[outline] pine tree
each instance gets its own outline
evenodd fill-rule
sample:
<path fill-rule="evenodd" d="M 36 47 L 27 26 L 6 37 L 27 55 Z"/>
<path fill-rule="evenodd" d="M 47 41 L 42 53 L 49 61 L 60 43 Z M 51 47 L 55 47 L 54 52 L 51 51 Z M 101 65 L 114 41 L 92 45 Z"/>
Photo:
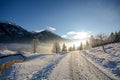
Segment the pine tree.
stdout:
<path fill-rule="evenodd" d="M 72 50 L 75 51 L 76 49 L 74 44 Z"/>
<path fill-rule="evenodd" d="M 71 47 L 70 46 L 68 50 L 70 51 L 73 51 L 73 48 Z"/>
<path fill-rule="evenodd" d="M 65 44 L 63 44 L 62 49 L 63 52 L 67 52 L 67 48 Z"/>
<path fill-rule="evenodd" d="M 85 48 L 88 49 L 89 49 L 89 44 L 87 40 L 86 43 Z"/>
<path fill-rule="evenodd" d="M 95 40 L 93 34 L 90 38 L 90 43 L 91 47 L 94 47 L 95 43 Z"/>
<path fill-rule="evenodd" d="M 120 41 L 120 32 L 119 30 L 118 34 L 119 38 L 118 36 L 118 41 Z"/>
<path fill-rule="evenodd" d="M 115 40 L 115 34 L 112 32 L 109 37 L 109 40 L 112 44 Z"/>
<path fill-rule="evenodd" d="M 53 45 L 52 51 L 53 53 L 57 53 L 60 52 L 61 48 L 60 50 L 60 46 L 58 42 L 55 42 Z"/>
<path fill-rule="evenodd" d="M 78 45 L 78 50 L 82 50 L 83 48 L 82 41 L 79 47 Z"/>
<path fill-rule="evenodd" d="M 115 33 L 115 42 L 118 42 L 119 38 L 119 34 L 116 32 Z"/>
<path fill-rule="evenodd" d="M 80 50 L 84 49 L 83 48 L 82 41 L 80 45 Z"/>

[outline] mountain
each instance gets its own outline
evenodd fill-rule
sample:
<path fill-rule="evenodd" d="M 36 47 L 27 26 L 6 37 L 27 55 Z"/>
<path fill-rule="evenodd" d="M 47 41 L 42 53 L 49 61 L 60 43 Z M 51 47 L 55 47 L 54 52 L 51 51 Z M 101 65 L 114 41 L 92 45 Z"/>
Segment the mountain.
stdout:
<path fill-rule="evenodd" d="M 10 23 L 2 22 L 0 22 L 0 42 L 21 42 L 30 40 L 32 38 L 32 34 L 18 25 Z"/>
<path fill-rule="evenodd" d="M 48 30 L 43 30 L 45 31 L 42 31 L 38 33 L 35 34 L 36 37 L 43 42 L 44 41 L 48 42 L 59 41 L 64 41 L 68 39 L 63 38 L 60 36 Z"/>
<path fill-rule="evenodd" d="M 13 42 L 18 42 L 27 43 L 31 42 L 32 39 L 35 38 L 39 39 L 41 42 L 47 42 L 51 41 L 49 42 L 54 41 L 64 41 L 68 39 L 65 39 L 58 35 L 50 31 L 46 30 L 39 32 L 35 32 L 37 33 L 30 32 L 24 29 L 20 26 L 12 23 L 6 22 L 0 22 L 0 43 Z"/>

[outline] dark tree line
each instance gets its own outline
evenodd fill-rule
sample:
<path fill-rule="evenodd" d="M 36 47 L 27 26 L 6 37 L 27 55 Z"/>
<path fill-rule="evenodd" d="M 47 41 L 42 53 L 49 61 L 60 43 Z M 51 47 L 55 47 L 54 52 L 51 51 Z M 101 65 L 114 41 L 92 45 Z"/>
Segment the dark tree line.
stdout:
<path fill-rule="evenodd" d="M 107 53 L 105 49 L 105 45 L 108 44 L 113 43 L 120 42 L 120 31 L 118 32 L 113 32 L 115 33 L 111 32 L 110 35 L 99 34 L 99 35 L 94 36 L 92 35 L 89 40 L 90 41 L 85 41 L 87 42 L 83 45 L 81 42 L 80 46 L 78 46 L 77 50 L 83 50 L 83 49 L 87 50 L 93 47 L 101 46 L 104 52 Z"/>
<path fill-rule="evenodd" d="M 68 51 L 75 51 L 76 49 L 75 45 L 71 46 L 68 48 Z"/>
<path fill-rule="evenodd" d="M 67 52 L 67 47 L 64 43 L 62 46 L 62 49 L 59 43 L 58 42 L 54 42 L 56 43 L 53 43 L 52 52 L 54 53 L 58 53 L 62 51 L 63 52 Z"/>
<path fill-rule="evenodd" d="M 94 36 L 92 35 L 88 41 L 85 41 L 87 42 L 83 45 L 82 43 L 77 47 L 74 45 L 67 48 L 67 47 L 64 43 L 61 48 L 58 42 L 57 42 L 53 44 L 53 48 L 52 52 L 55 53 L 57 53 L 63 51 L 65 52 L 70 51 L 81 50 L 86 49 L 84 50 L 88 49 L 87 50 L 93 47 L 101 46 L 104 52 L 106 53 L 106 51 L 104 45 L 117 42 L 120 42 L 120 31 L 118 32 L 111 32 L 110 35 L 99 34 L 99 35 Z"/>
<path fill-rule="evenodd" d="M 107 44 L 111 43 L 120 42 L 120 31 L 118 32 L 114 32 L 116 33 L 111 32 L 111 34 L 107 36 L 103 34 L 100 34 L 96 36 L 92 36 L 90 37 L 90 41 L 91 47 L 95 47 Z"/>
<path fill-rule="evenodd" d="M 54 43 L 53 44 L 52 49 L 52 53 L 57 53 L 61 52 L 74 51 L 78 49 L 75 47 L 75 45 L 68 47 L 67 48 L 66 44 L 62 44 L 62 46 L 59 46 L 61 45 L 57 42 L 56 42 Z M 82 45 L 81 46 L 82 48 Z"/>

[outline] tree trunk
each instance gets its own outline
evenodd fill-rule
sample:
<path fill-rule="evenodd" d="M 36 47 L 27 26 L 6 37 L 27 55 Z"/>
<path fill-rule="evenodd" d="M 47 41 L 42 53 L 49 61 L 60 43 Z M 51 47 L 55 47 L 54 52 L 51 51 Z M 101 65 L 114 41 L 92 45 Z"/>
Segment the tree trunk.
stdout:
<path fill-rule="evenodd" d="M 103 50 L 106 54 L 107 53 L 104 47 L 104 45 L 102 45 Z"/>

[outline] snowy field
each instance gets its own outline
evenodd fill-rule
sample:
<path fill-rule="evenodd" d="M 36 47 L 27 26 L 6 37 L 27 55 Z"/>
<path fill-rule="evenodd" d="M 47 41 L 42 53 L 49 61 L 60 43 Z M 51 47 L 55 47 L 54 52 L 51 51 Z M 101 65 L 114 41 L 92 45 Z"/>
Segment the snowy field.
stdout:
<path fill-rule="evenodd" d="M 113 44 L 107 45 L 105 46 L 107 53 L 105 53 L 103 52 L 101 47 L 92 48 L 92 49 L 84 51 L 72 51 L 68 53 L 52 54 L 34 53 L 26 53 L 22 54 L 27 57 L 26 58 L 25 62 L 20 63 L 16 63 L 3 71 L 0 75 L 0 79 L 3 80 L 120 80 L 120 43 L 115 43 L 117 44 Z M 6 61 L 11 60 L 18 59 L 22 59 L 18 56 L 14 57 L 9 57 L 6 59 L 1 59 L 1 64 Z M 4 51 L 0 51 L 1 55 L 1 56 L 7 54 L 16 54 L 17 52 L 6 50 Z"/>
<path fill-rule="evenodd" d="M 7 50 L 16 51 L 20 51 L 29 52 L 33 52 L 33 48 L 32 44 L 26 44 L 20 43 L 22 44 L 18 43 L 0 43 L 0 50 L 9 49 Z M 49 53 L 50 54 L 51 53 L 51 49 L 53 45 L 50 44 L 40 43 L 37 48 L 37 52 L 40 53 L 44 53 L 48 54 Z"/>
<path fill-rule="evenodd" d="M 98 67 L 108 75 L 112 78 L 115 79 L 120 80 L 120 43 L 115 43 L 113 44 L 105 45 L 105 49 L 107 53 L 104 53 L 102 49 L 102 47 L 99 47 L 93 48 L 89 50 L 83 51 L 83 56 L 84 54 L 86 58 L 87 57 L 88 60 L 92 62 L 92 63 Z"/>
<path fill-rule="evenodd" d="M 44 54 L 36 53 L 34 54 L 24 54 L 27 58 L 25 62 L 21 63 L 18 63 L 13 65 L 9 68 L 5 69 L 0 76 L 1 79 L 4 80 L 31 80 L 29 79 L 34 80 L 47 78 L 49 74 L 50 74 L 52 70 L 65 55 L 64 53 L 64 55 L 56 54 Z M 9 58 L 14 58 L 12 57 L 11 57 Z"/>

